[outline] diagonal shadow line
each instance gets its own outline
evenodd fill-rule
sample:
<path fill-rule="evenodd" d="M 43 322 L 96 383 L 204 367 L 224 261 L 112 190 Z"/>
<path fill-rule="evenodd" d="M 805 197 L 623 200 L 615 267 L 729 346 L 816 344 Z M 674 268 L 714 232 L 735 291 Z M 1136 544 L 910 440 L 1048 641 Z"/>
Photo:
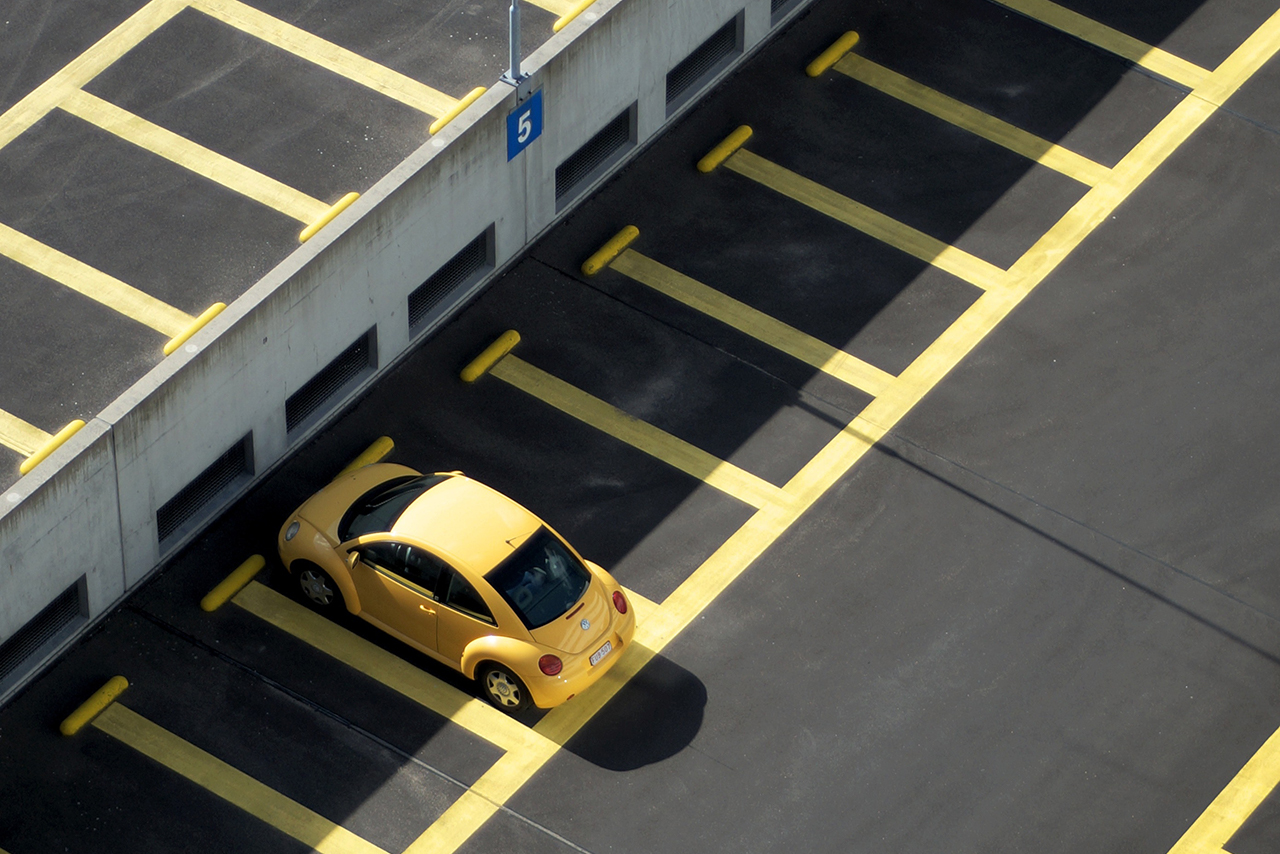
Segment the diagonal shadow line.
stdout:
<path fill-rule="evenodd" d="M 1150 597 L 1274 664 L 1280 665 L 1280 655 L 1261 647 L 1232 630 L 1201 615 L 1167 595 L 1108 564 L 942 475 L 928 469 L 879 441 L 873 447 L 877 452 L 904 464 L 1042 538 L 1057 547 L 1116 578 L 1130 584 Z M 929 451 L 894 434 L 893 438 L 947 463 L 1007 493 L 1031 504 L 1145 559 L 1214 594 L 1260 615 L 1273 624 L 1280 623 L 1276 618 L 1252 605 L 1226 593 L 1197 577 L 1078 521 L 956 463 Z"/>
<path fill-rule="evenodd" d="M 398 757 L 405 762 L 416 766 L 449 784 L 464 794 L 472 789 L 470 785 L 412 754 L 329 708 L 311 699 L 162 618 L 141 606 L 130 603 L 125 605 L 124 609 L 150 622 L 156 626 L 239 671 L 253 678 L 316 713 L 329 719 Z M 498 804 L 499 811 L 557 840 L 580 854 L 593 854 L 589 851 L 558 833 L 504 804 Z"/>

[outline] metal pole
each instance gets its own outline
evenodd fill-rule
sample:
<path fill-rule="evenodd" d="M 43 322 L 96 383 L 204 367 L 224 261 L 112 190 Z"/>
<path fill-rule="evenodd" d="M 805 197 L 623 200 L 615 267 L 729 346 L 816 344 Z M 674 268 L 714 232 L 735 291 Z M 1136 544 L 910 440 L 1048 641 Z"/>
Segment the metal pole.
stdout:
<path fill-rule="evenodd" d="M 519 0 L 512 0 L 509 12 L 509 31 L 510 35 L 509 42 L 510 67 L 508 74 L 512 82 L 519 82 L 522 78 L 521 70 L 520 39 L 520 17 Z"/>

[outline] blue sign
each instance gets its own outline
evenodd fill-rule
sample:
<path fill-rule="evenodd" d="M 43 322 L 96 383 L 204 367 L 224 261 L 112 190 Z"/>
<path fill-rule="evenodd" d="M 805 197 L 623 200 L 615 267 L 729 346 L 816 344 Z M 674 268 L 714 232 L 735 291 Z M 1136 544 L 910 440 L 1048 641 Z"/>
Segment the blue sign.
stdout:
<path fill-rule="evenodd" d="M 538 90 L 508 115 L 507 123 L 508 137 L 508 161 L 512 160 L 541 135 L 543 128 L 543 116 L 541 90 Z"/>

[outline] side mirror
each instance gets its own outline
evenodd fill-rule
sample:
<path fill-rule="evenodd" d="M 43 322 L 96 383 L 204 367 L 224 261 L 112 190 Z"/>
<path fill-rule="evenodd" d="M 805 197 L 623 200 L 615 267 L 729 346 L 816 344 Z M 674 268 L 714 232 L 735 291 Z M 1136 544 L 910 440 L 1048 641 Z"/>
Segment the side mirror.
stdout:
<path fill-rule="evenodd" d="M 349 569 L 354 570 L 355 566 L 360 560 L 360 554 L 358 550 L 352 549 L 347 556 L 346 563 Z"/>

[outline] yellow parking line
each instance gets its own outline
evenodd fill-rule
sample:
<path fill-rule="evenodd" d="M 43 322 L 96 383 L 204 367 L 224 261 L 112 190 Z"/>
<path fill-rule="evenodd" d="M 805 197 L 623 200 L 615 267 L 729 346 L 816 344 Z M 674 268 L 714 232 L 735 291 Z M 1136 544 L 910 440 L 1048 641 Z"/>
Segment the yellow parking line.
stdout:
<path fill-rule="evenodd" d="M 1276 730 L 1172 848 L 1168 854 L 1217 854 L 1224 851 L 1227 843 L 1240 829 L 1251 815 L 1280 784 L 1280 730 Z"/>
<path fill-rule="evenodd" d="M 322 854 L 387 854 L 378 847 L 179 737 L 117 702 L 107 708 L 90 724 L 225 800 L 276 828 Z"/>
<path fill-rule="evenodd" d="M 1021 129 L 851 52 L 833 66 L 843 74 L 928 113 L 1087 185 L 1095 185 L 1109 173 L 1106 167 L 1072 151 Z"/>
<path fill-rule="evenodd" d="M 187 329 L 194 320 L 191 316 L 86 264 L 0 223 L 0 253 L 48 278 L 82 294 L 136 321 L 172 337 Z"/>
<path fill-rule="evenodd" d="M 1002 288 L 1006 281 L 1006 272 L 998 267 L 896 220 L 757 155 L 746 149 L 740 149 L 724 161 L 724 166 L 778 192 L 985 290 Z"/>
<path fill-rule="evenodd" d="M 558 16 L 563 16 L 570 13 L 579 4 L 574 0 L 528 0 L 531 4 Z"/>
<path fill-rule="evenodd" d="M 230 601 L 274 626 L 359 671 L 457 725 L 505 750 L 527 747 L 540 741 L 530 730 L 481 700 L 467 695 L 433 677 L 401 658 L 359 637 L 254 580 Z"/>
<path fill-rule="evenodd" d="M 1089 214 L 1063 217 L 1071 223 L 1039 257 L 1021 270 L 1015 287 L 988 290 L 900 376 L 788 483 L 786 490 L 797 497 L 795 506 L 768 506 L 758 511 L 660 605 L 663 620 L 637 625 L 636 639 L 615 667 L 599 682 L 572 702 L 549 712 L 534 729 L 550 742 L 525 753 L 505 755 L 449 810 L 407 850 L 416 854 L 449 854 L 457 849 L 555 754 L 554 744 L 565 744 L 618 690 L 768 548 L 934 386 L 987 336 L 1083 237 L 1081 230 L 1101 223 L 1096 210 L 1112 211 L 1212 113 L 1209 99 L 1188 98 L 1112 171 L 1112 175 L 1075 205 Z M 1280 48 L 1280 15 L 1276 14 L 1218 69 L 1207 83 L 1208 97 L 1225 99 Z M 1240 775 L 1218 832 L 1225 832 L 1227 823 L 1243 822 L 1252 811 L 1258 794 L 1277 772 L 1279 746 L 1274 736 Z M 1184 847 L 1170 854 L 1207 854 L 1206 850 Z M 1218 822 L 1212 806 L 1203 824 Z"/>
<path fill-rule="evenodd" d="M 1128 60 L 1139 66 L 1190 88 L 1200 86 L 1209 75 L 1209 71 L 1174 55 L 1140 41 L 1092 19 L 1047 0 L 996 0 L 1004 6 Z"/>
<path fill-rule="evenodd" d="M 79 56 L 23 98 L 0 116 L 0 148 L 4 147 L 59 105 L 66 96 L 88 84 L 91 80 L 188 5 L 186 0 L 152 0 Z"/>
<path fill-rule="evenodd" d="M 453 107 L 457 99 L 348 50 L 236 0 L 190 0 L 191 7 L 299 57 L 355 82 L 370 88 L 433 117 L 443 116 Z"/>
<path fill-rule="evenodd" d="M 0 444 L 26 457 L 33 455 L 53 438 L 51 434 L 7 412 L 0 410 Z"/>
<path fill-rule="evenodd" d="M 758 508 L 774 504 L 790 504 L 790 498 L 777 487 L 601 400 L 535 367 L 513 355 L 508 355 L 491 369 L 490 373 L 532 396 L 750 505 Z"/>
<path fill-rule="evenodd" d="M 631 249 L 627 249 L 611 262 L 611 268 L 742 332 L 873 396 L 878 394 L 894 379 L 892 375 L 874 366 L 705 285 Z"/>
<path fill-rule="evenodd" d="M 130 143 L 160 156 L 212 181 L 305 223 L 313 222 L 328 211 L 329 205 L 123 109 L 84 91 L 76 91 L 68 95 L 60 105 L 61 109 L 121 138 Z"/>
<path fill-rule="evenodd" d="M 1023 291 L 1046 275 L 1098 225 L 1198 128 L 1259 68 L 1280 50 L 1280 12 L 1277 12 L 1224 61 L 1203 85 L 1180 103 L 1113 168 L 1108 180 L 1090 190 L 1038 241 L 1009 269 L 1010 281 Z"/>

